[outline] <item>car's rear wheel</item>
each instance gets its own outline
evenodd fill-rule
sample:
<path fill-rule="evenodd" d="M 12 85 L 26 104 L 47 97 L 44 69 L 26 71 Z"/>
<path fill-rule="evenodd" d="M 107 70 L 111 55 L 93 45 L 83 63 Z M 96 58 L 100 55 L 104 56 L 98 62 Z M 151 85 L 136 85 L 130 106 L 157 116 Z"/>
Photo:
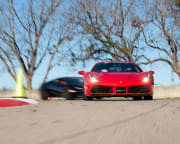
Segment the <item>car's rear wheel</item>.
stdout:
<path fill-rule="evenodd" d="M 151 95 L 149 96 L 144 96 L 144 100 L 153 100 L 153 96 Z"/>
<path fill-rule="evenodd" d="M 67 92 L 63 95 L 65 95 L 66 100 L 72 100 L 73 98 L 71 93 Z"/>
<path fill-rule="evenodd" d="M 135 96 L 134 95 L 133 100 L 142 100 L 142 96 Z"/>
<path fill-rule="evenodd" d="M 48 91 L 44 90 L 41 90 L 41 99 L 44 100 L 48 100 L 49 95 Z"/>

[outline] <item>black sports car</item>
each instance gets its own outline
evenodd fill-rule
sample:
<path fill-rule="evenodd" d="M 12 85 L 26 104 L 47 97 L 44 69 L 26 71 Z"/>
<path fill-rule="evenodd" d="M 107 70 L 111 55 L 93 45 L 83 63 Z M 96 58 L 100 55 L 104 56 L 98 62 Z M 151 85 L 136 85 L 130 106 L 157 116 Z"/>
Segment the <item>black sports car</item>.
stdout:
<path fill-rule="evenodd" d="M 41 97 L 43 100 L 47 100 L 49 96 L 50 97 L 63 97 L 67 99 L 68 100 L 75 98 L 82 97 L 83 93 L 83 78 L 81 77 L 64 77 L 60 78 L 47 82 L 43 84 L 42 85 L 40 89 L 41 93 Z"/>

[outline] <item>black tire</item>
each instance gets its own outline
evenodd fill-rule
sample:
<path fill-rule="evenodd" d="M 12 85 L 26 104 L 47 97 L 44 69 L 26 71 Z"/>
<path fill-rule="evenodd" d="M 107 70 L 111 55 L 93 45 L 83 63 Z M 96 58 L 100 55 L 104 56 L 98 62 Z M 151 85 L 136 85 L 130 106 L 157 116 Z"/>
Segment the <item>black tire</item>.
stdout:
<path fill-rule="evenodd" d="M 44 100 L 48 100 L 49 94 L 46 90 L 41 90 L 41 99 Z"/>
<path fill-rule="evenodd" d="M 93 97 L 88 96 L 84 95 L 83 96 L 83 100 L 89 101 L 87 100 L 93 100 Z"/>
<path fill-rule="evenodd" d="M 90 97 L 85 95 L 85 91 L 84 90 L 83 99 L 83 100 L 88 101 L 92 101 L 93 99 L 93 97 Z"/>
<path fill-rule="evenodd" d="M 100 100 L 104 97 L 94 97 L 98 100 Z"/>
<path fill-rule="evenodd" d="M 67 101 L 68 100 L 72 100 L 73 98 L 71 93 L 68 92 L 67 91 L 64 95 Z"/>
<path fill-rule="evenodd" d="M 134 95 L 133 100 L 137 100 L 135 101 L 139 100 L 142 100 L 142 96 L 135 96 Z"/>
<path fill-rule="evenodd" d="M 153 100 L 153 96 L 149 95 L 151 96 L 144 96 L 144 100 Z"/>

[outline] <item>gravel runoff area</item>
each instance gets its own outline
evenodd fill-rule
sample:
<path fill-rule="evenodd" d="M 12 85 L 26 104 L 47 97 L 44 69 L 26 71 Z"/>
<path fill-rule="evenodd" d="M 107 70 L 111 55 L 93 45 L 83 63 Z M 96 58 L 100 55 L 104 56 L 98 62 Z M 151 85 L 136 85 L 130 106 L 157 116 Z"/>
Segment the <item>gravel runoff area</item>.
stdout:
<path fill-rule="evenodd" d="M 4 108 L 0 108 L 0 143 L 3 144 L 180 144 L 180 99 L 164 99 L 149 101 L 133 101 L 130 99 L 121 99 L 117 98 L 107 100 L 89 101 L 77 100 L 67 101 L 63 99 L 54 99 L 50 101 L 42 101 L 37 105 L 24 106 Z"/>

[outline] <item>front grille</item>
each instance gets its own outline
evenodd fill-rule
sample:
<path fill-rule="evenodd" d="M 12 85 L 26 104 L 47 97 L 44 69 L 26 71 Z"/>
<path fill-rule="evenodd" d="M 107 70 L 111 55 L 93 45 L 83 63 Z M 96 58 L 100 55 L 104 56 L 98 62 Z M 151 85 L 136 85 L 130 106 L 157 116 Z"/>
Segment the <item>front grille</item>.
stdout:
<path fill-rule="evenodd" d="M 98 86 L 93 86 L 91 90 L 92 93 L 112 93 L 113 92 L 113 88 L 112 87 Z"/>
<path fill-rule="evenodd" d="M 128 93 L 144 93 L 149 92 L 149 90 L 148 86 L 145 85 L 143 86 L 129 87 L 128 89 Z"/>
<path fill-rule="evenodd" d="M 116 93 L 126 93 L 126 88 L 124 87 L 122 88 L 116 88 Z"/>

